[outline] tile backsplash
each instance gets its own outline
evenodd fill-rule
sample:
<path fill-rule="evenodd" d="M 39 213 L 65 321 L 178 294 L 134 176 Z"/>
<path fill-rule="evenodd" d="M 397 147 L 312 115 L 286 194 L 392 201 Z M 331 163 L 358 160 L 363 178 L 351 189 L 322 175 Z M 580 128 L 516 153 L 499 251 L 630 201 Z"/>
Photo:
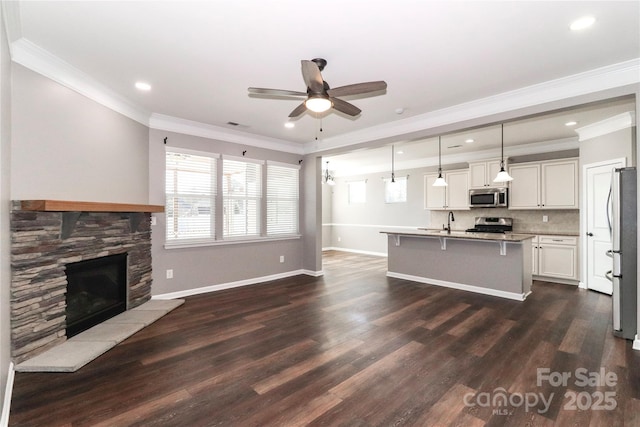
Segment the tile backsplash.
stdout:
<path fill-rule="evenodd" d="M 505 208 L 475 208 L 471 210 L 458 210 L 454 211 L 455 220 L 451 225 L 452 230 L 463 230 L 474 227 L 475 217 L 506 217 L 513 218 L 513 232 L 540 234 L 548 233 L 559 234 L 565 233 L 570 234 L 579 234 L 579 210 L 575 209 L 571 210 L 509 210 Z M 448 211 L 434 211 L 426 214 L 430 215 L 429 228 L 434 228 L 438 229 L 447 224 L 447 217 Z M 548 222 L 543 222 L 543 216 L 547 216 Z"/>

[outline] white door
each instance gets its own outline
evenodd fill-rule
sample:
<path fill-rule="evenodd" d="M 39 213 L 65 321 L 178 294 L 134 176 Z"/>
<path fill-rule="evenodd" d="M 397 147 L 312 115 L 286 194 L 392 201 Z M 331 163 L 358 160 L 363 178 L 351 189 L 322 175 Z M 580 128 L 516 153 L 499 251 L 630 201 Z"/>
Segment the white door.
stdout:
<path fill-rule="evenodd" d="M 612 268 L 612 259 L 605 254 L 611 247 L 610 220 L 611 213 L 608 206 L 608 200 L 613 168 L 624 167 L 624 159 L 596 163 L 585 166 L 586 188 L 586 231 L 585 242 L 587 263 L 586 270 L 586 288 L 611 295 L 612 291 L 612 284 L 604 274 Z"/>

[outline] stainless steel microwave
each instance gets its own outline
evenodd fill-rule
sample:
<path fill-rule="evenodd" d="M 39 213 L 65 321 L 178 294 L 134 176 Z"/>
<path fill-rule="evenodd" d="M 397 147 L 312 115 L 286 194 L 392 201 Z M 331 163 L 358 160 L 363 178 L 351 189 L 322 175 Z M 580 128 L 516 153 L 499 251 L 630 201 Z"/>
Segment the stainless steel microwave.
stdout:
<path fill-rule="evenodd" d="M 469 190 L 469 203 L 470 207 L 508 207 L 508 188 L 483 188 L 481 189 L 475 189 Z"/>

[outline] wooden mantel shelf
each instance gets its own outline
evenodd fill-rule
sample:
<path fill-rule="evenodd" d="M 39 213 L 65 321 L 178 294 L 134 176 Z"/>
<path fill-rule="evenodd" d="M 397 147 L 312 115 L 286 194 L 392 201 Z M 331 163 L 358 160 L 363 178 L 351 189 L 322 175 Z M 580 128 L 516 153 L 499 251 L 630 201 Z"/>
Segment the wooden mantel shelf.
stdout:
<path fill-rule="evenodd" d="M 41 200 L 40 200 L 21 200 L 21 206 L 22 210 L 31 211 L 68 212 L 113 212 L 140 213 L 144 212 L 155 213 L 164 212 L 164 206 L 160 205 L 127 204 L 119 203 L 86 202 L 78 201 Z"/>

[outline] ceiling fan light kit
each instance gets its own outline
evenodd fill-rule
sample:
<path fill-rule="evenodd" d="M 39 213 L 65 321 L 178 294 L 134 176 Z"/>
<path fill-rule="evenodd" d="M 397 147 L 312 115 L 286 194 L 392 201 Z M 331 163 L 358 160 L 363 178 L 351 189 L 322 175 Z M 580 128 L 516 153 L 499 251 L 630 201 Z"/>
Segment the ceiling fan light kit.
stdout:
<path fill-rule="evenodd" d="M 312 96 L 307 99 L 304 103 L 307 109 L 316 113 L 322 113 L 332 108 L 333 104 L 329 99 L 324 97 L 318 96 Z"/>
<path fill-rule="evenodd" d="M 288 116 L 292 118 L 297 117 L 308 110 L 318 114 L 333 109 L 352 117 L 360 114 L 361 110 L 354 105 L 339 98 L 345 96 L 360 95 L 377 96 L 388 87 L 385 81 L 376 81 L 352 84 L 331 89 L 328 83 L 324 81 L 321 72 L 328 62 L 320 57 L 312 60 L 301 60 L 302 77 L 307 87 L 306 92 L 286 90 L 249 87 L 248 90 L 250 94 L 282 97 L 305 98 L 304 102 L 297 107 Z"/>

